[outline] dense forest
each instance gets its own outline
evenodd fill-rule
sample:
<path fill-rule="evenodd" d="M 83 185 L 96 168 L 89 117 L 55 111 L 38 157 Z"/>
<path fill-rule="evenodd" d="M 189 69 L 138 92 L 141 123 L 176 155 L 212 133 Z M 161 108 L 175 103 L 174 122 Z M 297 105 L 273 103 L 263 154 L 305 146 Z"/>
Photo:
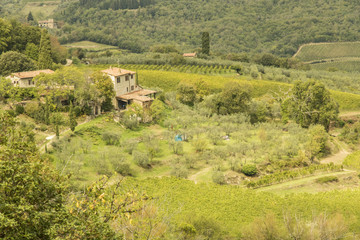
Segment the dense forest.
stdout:
<path fill-rule="evenodd" d="M 140 7 L 145 7 L 155 2 L 152 0 L 104 0 L 106 1 L 100 0 L 80 0 L 80 6 L 85 7 L 91 8 L 95 6 L 98 8 L 107 10 L 108 9 L 118 10 L 121 9 L 137 9 Z"/>
<path fill-rule="evenodd" d="M 206 0 L 201 1 L 189 0 L 180 1 L 170 0 L 162 0 L 143 8 L 135 10 L 126 9 L 122 10 L 112 10 L 123 7 L 105 7 L 106 4 L 114 5 L 117 1 L 108 1 L 97 3 L 97 1 L 87 1 L 87 7 L 81 7 L 81 2 L 64 2 L 59 8 L 55 17 L 58 20 L 63 20 L 66 24 L 58 33 L 62 43 L 84 40 L 89 40 L 117 46 L 137 52 L 145 51 L 152 45 L 164 43 L 174 43 L 183 51 L 189 51 L 196 50 L 201 44 L 201 32 L 206 31 L 210 33 L 212 53 L 245 52 L 257 53 L 262 52 L 269 52 L 281 56 L 292 56 L 301 44 L 313 42 L 355 41 L 360 39 L 359 25 L 360 21 L 358 14 L 360 6 L 356 0 L 322 0 L 314 2 L 309 0 L 302 1 L 276 0 L 271 1 L 267 0 L 256 1 L 246 0 L 228 0 L 224 1 Z M 88 8 L 91 2 L 92 8 Z"/>

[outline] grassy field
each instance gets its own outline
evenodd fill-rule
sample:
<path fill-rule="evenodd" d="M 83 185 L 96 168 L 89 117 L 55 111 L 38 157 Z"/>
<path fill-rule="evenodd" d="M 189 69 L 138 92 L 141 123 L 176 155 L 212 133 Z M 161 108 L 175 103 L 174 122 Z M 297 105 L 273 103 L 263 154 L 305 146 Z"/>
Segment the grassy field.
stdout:
<path fill-rule="evenodd" d="M 315 64 L 311 64 L 311 68 L 313 69 L 320 70 L 326 70 L 335 71 L 337 70 L 351 72 L 360 72 L 360 60 L 350 60 L 346 61 L 338 61 L 321 63 Z"/>
<path fill-rule="evenodd" d="M 119 48 L 115 46 L 113 46 L 97 43 L 89 41 L 79 41 L 81 42 L 76 42 L 63 45 L 64 46 L 68 48 L 80 48 L 85 49 L 91 52 L 92 51 L 97 52 L 116 49 L 120 50 L 119 49 Z"/>
<path fill-rule="evenodd" d="M 36 20 L 45 20 L 54 13 L 55 9 L 57 8 L 60 3 L 60 1 L 52 1 L 26 0 L 26 4 L 24 8 L 23 8 L 21 12 L 25 15 L 27 15 L 31 11 Z"/>
<path fill-rule="evenodd" d="M 130 69 L 138 72 L 139 82 L 141 86 L 150 88 L 159 89 L 166 91 L 176 91 L 178 84 L 182 81 L 192 82 L 203 81 L 209 86 L 211 92 L 215 93 L 221 91 L 225 84 L 233 81 L 250 85 L 252 90 L 251 95 L 256 98 L 263 96 L 266 94 L 273 96 L 278 94 L 282 94 L 288 91 L 292 86 L 292 84 L 266 80 L 254 80 L 249 76 L 229 74 L 221 75 L 211 75 L 188 73 L 157 70 L 140 70 L 133 68 L 135 69 Z M 338 91 L 330 90 L 334 99 L 338 102 L 340 111 L 345 112 L 356 111 L 360 110 L 360 95 Z M 90 65 L 91 69 L 94 71 L 99 71 L 110 67 L 108 65 Z M 79 69 L 86 72 L 90 66 L 80 66 Z"/>
<path fill-rule="evenodd" d="M 342 213 L 350 225 L 350 229 L 356 230 L 360 220 L 354 216 L 360 215 L 360 190 L 355 190 L 333 191 L 314 194 L 301 193 L 282 196 L 265 192 L 261 192 L 243 189 L 235 186 L 222 186 L 211 184 L 196 184 L 190 181 L 171 178 L 154 178 L 128 183 L 138 187 L 139 191 L 144 191 L 158 199 L 157 203 L 165 214 L 173 216 L 170 221 L 180 224 L 187 221 L 187 219 L 201 218 L 214 221 L 220 223 L 223 228 L 236 235 L 248 224 L 252 222 L 256 217 L 262 217 L 269 213 L 273 213 L 279 222 L 282 222 L 284 214 L 289 213 L 300 216 L 308 220 L 312 218 L 313 214 L 317 214 L 324 212 L 330 215 L 337 213 Z M 134 180 L 129 179 L 130 182 Z"/>
<path fill-rule="evenodd" d="M 239 82 L 243 84 L 248 84 L 252 86 L 252 97 L 259 97 L 268 94 L 272 95 L 276 94 L 280 94 L 287 91 L 291 88 L 292 84 L 281 83 L 272 81 L 258 80 L 251 80 L 247 77 L 242 76 L 234 77 L 212 76 L 185 73 L 139 70 L 139 83 L 148 87 L 157 87 L 162 89 L 165 91 L 175 91 L 177 86 L 182 81 L 196 81 L 201 80 L 205 81 L 214 92 L 220 91 L 221 88 L 227 83 L 233 81 Z M 339 104 L 341 112 L 342 111 L 360 110 L 360 95 L 335 91 L 331 91 L 334 98 Z"/>
<path fill-rule="evenodd" d="M 360 71 L 360 42 L 340 42 L 336 43 L 314 43 L 306 44 L 300 47 L 298 51 L 294 56 L 298 59 L 304 62 L 311 63 L 311 68 L 318 70 L 328 70 L 332 71 L 337 70 L 352 72 L 356 71 Z"/>
<path fill-rule="evenodd" d="M 360 42 L 345 42 L 343 43 L 339 42 L 337 43 L 327 43 L 309 44 L 303 45 L 295 56 L 300 60 L 306 62 L 325 59 L 343 58 L 350 57 L 360 57 Z"/>

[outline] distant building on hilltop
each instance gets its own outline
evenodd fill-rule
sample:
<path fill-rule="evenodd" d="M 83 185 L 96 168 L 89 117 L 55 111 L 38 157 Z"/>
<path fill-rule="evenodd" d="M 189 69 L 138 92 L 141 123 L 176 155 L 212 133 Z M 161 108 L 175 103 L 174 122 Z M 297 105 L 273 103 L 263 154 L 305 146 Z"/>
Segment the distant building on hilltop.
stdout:
<path fill-rule="evenodd" d="M 42 21 L 38 21 L 38 26 L 42 28 L 46 28 L 53 29 L 58 27 L 57 24 L 58 23 L 53 20 L 55 19 L 47 19 L 49 20 Z"/>
<path fill-rule="evenodd" d="M 24 72 L 12 73 L 7 77 L 6 78 L 11 80 L 13 85 L 19 87 L 24 88 L 35 87 L 35 83 L 32 79 L 42 73 L 49 74 L 51 74 L 55 72 L 49 69 L 45 69 L 47 70 L 41 70 Z"/>
<path fill-rule="evenodd" d="M 184 53 L 183 56 L 184 57 L 194 58 L 197 57 L 197 53 Z"/>
<path fill-rule="evenodd" d="M 102 72 L 110 77 L 114 85 L 114 89 L 116 93 L 116 96 L 114 100 L 114 105 L 116 109 L 126 109 L 126 106 L 134 102 L 139 104 L 143 107 L 146 108 L 150 107 L 151 104 L 156 95 L 156 91 L 143 89 L 142 87 L 137 84 L 136 79 L 136 72 L 118 68 L 114 68 L 110 67 L 109 69 L 102 70 Z"/>

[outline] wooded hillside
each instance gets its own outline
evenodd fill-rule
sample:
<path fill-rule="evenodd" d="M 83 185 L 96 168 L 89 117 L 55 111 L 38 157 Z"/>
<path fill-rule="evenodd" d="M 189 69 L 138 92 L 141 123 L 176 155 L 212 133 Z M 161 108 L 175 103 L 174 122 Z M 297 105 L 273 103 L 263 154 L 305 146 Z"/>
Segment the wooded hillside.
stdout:
<path fill-rule="evenodd" d="M 103 2 L 87 1 L 87 7 L 81 7 L 81 2 L 63 2 L 55 17 L 59 20 L 64 20 L 67 24 L 59 33 L 62 43 L 84 40 L 89 40 L 117 46 L 137 52 L 148 49 L 152 45 L 164 43 L 174 43 L 184 51 L 192 51 L 201 46 L 201 32 L 206 31 L 210 33 L 211 41 L 211 49 L 212 53 L 243 52 L 269 52 L 283 56 L 292 56 L 301 44 L 312 42 L 354 41 L 360 39 L 360 21 L 358 14 L 360 6 L 357 0 L 320 0 L 315 2 L 308 0 L 301 1 L 281 0 L 262 0 L 258 1 L 244 0 L 227 0 L 223 1 L 207 0 L 200 1 L 194 0 L 162 0 L 136 10 L 131 6 L 124 10 L 112 10 L 125 7 L 111 7 L 119 1 L 111 0 Z"/>

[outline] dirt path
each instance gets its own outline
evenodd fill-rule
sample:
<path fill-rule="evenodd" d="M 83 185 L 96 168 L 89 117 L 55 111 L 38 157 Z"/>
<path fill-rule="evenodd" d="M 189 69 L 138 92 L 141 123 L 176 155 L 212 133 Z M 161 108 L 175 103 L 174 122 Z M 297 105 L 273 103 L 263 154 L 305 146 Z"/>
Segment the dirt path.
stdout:
<path fill-rule="evenodd" d="M 50 145 L 53 141 L 57 140 L 56 135 L 48 135 L 50 136 L 46 137 L 46 141 L 39 145 L 38 146 L 39 149 L 41 153 L 44 153 L 45 151 L 45 146 L 49 147 L 49 143 Z M 62 138 L 64 134 L 72 130 L 69 128 L 60 132 L 60 138 Z M 85 121 L 77 125 L 77 127 L 84 124 L 89 122 L 92 119 L 88 118 Z"/>
<path fill-rule="evenodd" d="M 348 117 L 360 115 L 360 111 L 353 111 L 351 112 L 347 112 L 341 113 L 340 112 L 339 117 Z"/>
<path fill-rule="evenodd" d="M 205 168 L 198 172 L 190 176 L 188 179 L 195 182 L 196 185 L 197 181 L 198 177 L 205 174 L 211 170 L 212 168 L 213 167 L 209 167 Z"/>
<path fill-rule="evenodd" d="M 323 177 L 332 176 L 336 176 L 338 177 L 348 175 L 356 172 L 356 171 L 344 169 L 344 171 L 327 173 L 318 174 L 305 177 L 293 180 L 271 185 L 269 186 L 263 187 L 256 189 L 259 191 L 269 191 L 273 192 L 280 191 L 285 191 L 291 189 L 295 189 L 306 186 L 311 184 L 317 179 Z"/>
<path fill-rule="evenodd" d="M 340 142 L 336 139 L 335 139 L 334 143 L 336 143 L 339 148 L 339 152 L 333 155 L 327 157 L 321 160 L 321 163 L 324 164 L 333 163 L 336 165 L 341 165 L 344 160 L 351 152 L 352 151 L 349 151 L 345 148 L 344 143 Z"/>

